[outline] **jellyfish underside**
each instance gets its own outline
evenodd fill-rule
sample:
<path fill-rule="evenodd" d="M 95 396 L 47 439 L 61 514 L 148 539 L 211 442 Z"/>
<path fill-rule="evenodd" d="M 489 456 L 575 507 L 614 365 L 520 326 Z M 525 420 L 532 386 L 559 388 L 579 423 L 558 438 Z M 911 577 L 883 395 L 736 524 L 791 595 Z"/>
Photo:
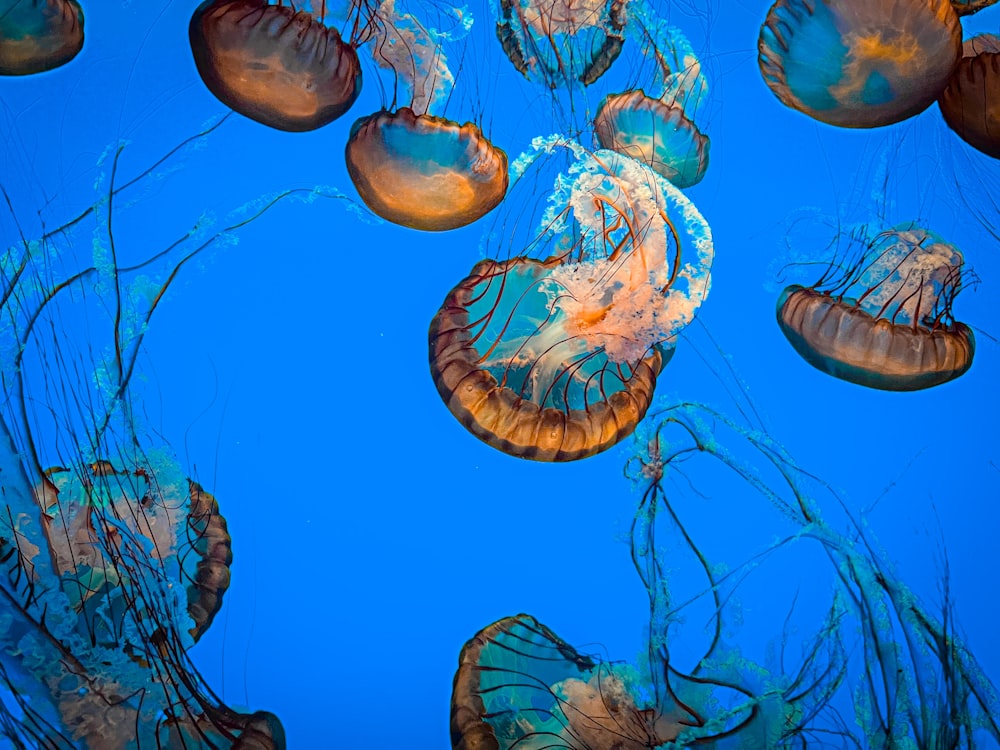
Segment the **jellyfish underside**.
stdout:
<path fill-rule="evenodd" d="M 76 0 L 48 0 L 44 2 L 9 2 L 0 15 L 0 75 L 29 75 L 58 68 L 73 59 L 81 49 L 84 41 L 84 22 L 82 9 Z"/>
<path fill-rule="evenodd" d="M 943 90 L 961 55 L 961 26 L 948 0 L 889 0 L 877 3 L 866 0 L 778 0 L 771 8 L 761 30 L 758 44 L 760 69 L 766 84 L 783 104 L 828 124 L 844 127 L 867 128 L 888 125 L 910 117 L 926 109 Z"/>
<path fill-rule="evenodd" d="M 417 115 L 407 106 L 394 112 L 381 111 L 359 120 L 353 125 L 345 153 L 346 166 L 360 197 L 373 212 L 394 223 L 423 231 L 446 231 L 466 225 L 480 218 L 498 205 L 505 195 L 508 183 L 506 154 L 490 142 L 475 124 L 463 124 L 426 114 Z"/>
<path fill-rule="evenodd" d="M 297 11 L 289 5 L 271 5 L 265 0 L 206 0 L 193 13 L 189 27 L 190 43 L 198 71 L 207 88 L 223 103 L 234 110 L 265 125 L 284 131 L 308 131 L 324 126 L 344 114 L 358 97 L 361 87 L 360 62 L 353 46 L 344 42 L 336 29 L 327 27 L 307 11 Z"/>

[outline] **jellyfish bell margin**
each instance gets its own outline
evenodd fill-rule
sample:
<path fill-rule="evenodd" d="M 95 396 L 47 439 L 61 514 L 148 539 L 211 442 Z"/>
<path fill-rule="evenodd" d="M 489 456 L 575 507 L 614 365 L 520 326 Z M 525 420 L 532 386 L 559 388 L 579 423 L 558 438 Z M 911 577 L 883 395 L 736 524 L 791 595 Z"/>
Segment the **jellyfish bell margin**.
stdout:
<path fill-rule="evenodd" d="M 990 34 L 981 34 L 966 40 L 963 45 L 963 56 L 938 101 L 941 113 L 948 126 L 967 143 L 984 154 L 995 159 L 1000 159 L 1000 37 Z"/>
<path fill-rule="evenodd" d="M 344 41 L 336 29 L 325 25 L 312 14 L 286 5 L 274 5 L 265 0 L 206 0 L 194 11 L 189 26 L 189 40 L 198 72 L 207 88 L 225 105 L 251 119 L 278 130 L 297 132 L 313 130 L 328 124 L 347 112 L 360 94 L 362 79 L 359 57 L 352 44 Z"/>
<path fill-rule="evenodd" d="M 951 304 L 961 288 L 962 254 L 935 234 L 909 222 L 872 237 L 859 259 L 838 279 L 826 277 L 810 288 L 792 284 L 783 291 L 777 303 L 777 323 L 788 341 L 805 361 L 822 371 L 843 380 L 879 390 L 910 391 L 926 389 L 960 377 L 971 367 L 975 352 L 974 334 L 968 326 L 952 319 Z"/>
<path fill-rule="evenodd" d="M 778 0 L 770 9 L 761 28 L 758 44 L 760 73 L 769 89 L 783 104 L 829 125 L 853 128 L 873 128 L 892 124 L 920 113 L 939 97 L 961 56 L 962 32 L 958 17 L 948 0 L 815 0 Z"/>

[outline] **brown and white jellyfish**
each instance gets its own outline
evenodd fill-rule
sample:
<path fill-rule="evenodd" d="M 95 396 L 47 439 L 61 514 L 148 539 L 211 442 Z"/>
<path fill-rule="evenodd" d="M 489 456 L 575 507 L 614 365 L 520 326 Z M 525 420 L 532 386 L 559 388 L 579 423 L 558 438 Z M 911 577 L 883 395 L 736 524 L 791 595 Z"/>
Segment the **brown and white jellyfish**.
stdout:
<path fill-rule="evenodd" d="M 72 60 L 81 50 L 84 40 L 84 18 L 82 10 L 77 0 L 7 0 L 0 11 L 0 75 L 28 75 L 57 68 Z"/>
<path fill-rule="evenodd" d="M 647 164 L 678 187 L 684 188 L 699 183 L 708 167 L 710 140 L 701 129 L 699 111 L 707 99 L 708 87 L 698 59 L 683 32 L 671 26 L 645 3 L 637 1 L 629 5 L 628 34 L 643 45 L 645 55 L 654 61 L 657 73 L 651 89 L 658 92 L 654 98 L 640 88 L 606 96 L 594 119 L 596 138 L 601 147 L 621 152 Z"/>
<path fill-rule="evenodd" d="M 352 41 L 342 39 L 337 29 L 323 22 L 324 10 L 312 12 L 269 0 L 205 0 L 193 13 L 189 26 L 190 45 L 198 71 L 207 88 L 225 105 L 250 118 L 276 129 L 288 131 L 308 131 L 324 126 L 344 114 L 356 100 L 361 90 L 361 72 L 359 59 Z"/>
<path fill-rule="evenodd" d="M 843 272 L 832 264 L 817 283 L 809 287 L 794 285 L 787 287 L 778 299 L 777 316 L 779 327 L 798 354 L 814 367 L 843 380 L 881 390 L 910 391 L 928 388 L 956 379 L 971 367 L 976 346 L 971 328 L 953 319 L 951 307 L 962 285 L 963 254 L 934 233 L 909 222 L 879 234 L 870 241 L 862 255 Z"/>
<path fill-rule="evenodd" d="M 963 46 L 963 56 L 938 101 L 942 115 L 949 127 L 965 141 L 986 155 L 1000 159 L 1000 38 L 992 34 L 981 34 L 966 40 Z"/>
<path fill-rule="evenodd" d="M 771 8 L 761 28 L 758 45 L 760 71 L 768 87 L 782 103 L 820 121 L 841 127 L 870 128 L 899 122 L 924 110 L 939 97 L 961 56 L 961 26 L 949 0 L 778 0 Z"/>
<path fill-rule="evenodd" d="M 455 10 L 459 31 L 446 33 L 430 28 L 413 14 L 397 11 L 394 0 L 384 0 L 375 10 L 371 51 L 376 64 L 391 72 L 406 104 L 397 108 L 394 103 L 353 123 L 345 154 L 347 169 L 362 200 L 375 213 L 393 223 L 426 231 L 450 230 L 471 223 L 493 209 L 503 198 L 508 187 L 507 155 L 488 140 L 479 126 L 469 121 L 464 124 L 433 114 L 446 104 L 454 83 L 441 43 L 465 33 L 471 21 L 463 11 Z"/>
<path fill-rule="evenodd" d="M 558 176 L 536 233 L 525 247 L 506 248 L 507 259 L 483 260 L 448 294 L 429 329 L 431 373 L 440 395 L 458 420 L 477 437 L 510 455 L 544 461 L 565 461 L 583 458 L 607 449 L 632 432 L 650 404 L 659 373 L 678 333 L 690 322 L 709 291 L 713 247 L 710 228 L 692 203 L 665 179 L 640 162 L 609 150 L 590 152 L 555 138 L 535 142 L 536 153 L 563 147 L 574 155 L 570 168 Z"/>

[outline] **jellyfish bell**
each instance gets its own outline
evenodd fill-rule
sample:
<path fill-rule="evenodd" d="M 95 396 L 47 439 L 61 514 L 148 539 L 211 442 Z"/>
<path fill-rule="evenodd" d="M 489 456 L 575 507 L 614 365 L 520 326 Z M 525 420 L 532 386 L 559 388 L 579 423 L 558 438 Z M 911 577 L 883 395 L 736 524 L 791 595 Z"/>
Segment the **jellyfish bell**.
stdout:
<path fill-rule="evenodd" d="M 465 35 L 471 22 L 464 10 L 453 9 L 453 17 L 458 19 L 459 29 L 447 33 L 434 29 L 415 15 L 397 9 L 394 0 L 385 0 L 375 10 L 371 51 L 376 65 L 390 72 L 407 105 L 399 107 L 390 106 L 354 122 L 345 151 L 346 166 L 360 197 L 373 212 L 393 223 L 423 231 L 444 231 L 468 225 L 498 206 L 508 187 L 506 152 L 494 146 L 475 122 L 461 123 L 431 113 L 446 105 L 455 82 L 444 54 L 443 42 Z"/>
<path fill-rule="evenodd" d="M 678 187 L 684 188 L 699 183 L 708 167 L 710 141 L 703 131 L 700 112 L 707 99 L 708 89 L 699 60 L 683 32 L 671 26 L 643 1 L 630 3 L 627 30 L 629 37 L 641 42 L 643 60 L 635 61 L 638 68 L 646 61 L 654 66 L 655 73 L 650 82 L 656 95 L 649 95 L 641 88 L 605 96 L 594 118 L 594 131 L 600 147 L 618 151 L 647 164 Z"/>
<path fill-rule="evenodd" d="M 938 101 L 942 116 L 950 128 L 970 145 L 988 156 L 1000 159 L 1000 37 L 990 34 L 980 34 L 965 41 L 963 45 L 963 57 Z"/>
<path fill-rule="evenodd" d="M 829 125 L 856 128 L 880 127 L 904 120 L 926 109 L 941 94 L 961 55 L 961 26 L 949 0 L 888 0 L 879 3 L 868 0 L 778 0 L 771 8 L 761 28 L 758 45 L 760 70 L 766 84 L 782 103 Z"/>
<path fill-rule="evenodd" d="M 347 169 L 358 193 L 367 206 L 378 215 L 396 224 L 427 231 L 444 231 L 467 225 L 495 208 L 504 197 L 508 184 L 507 155 L 488 141 L 478 126 L 472 123 L 459 124 L 453 121 L 427 114 L 417 114 L 407 106 L 392 112 L 383 110 L 354 122 L 346 149 Z"/>
<path fill-rule="evenodd" d="M 193 13 L 189 26 L 190 45 L 198 71 L 207 88 L 226 106 L 260 123 L 285 131 L 309 131 L 323 126 L 342 116 L 353 104 L 361 91 L 361 71 L 359 58 L 352 44 L 343 40 L 337 29 L 326 25 L 312 13 L 268 0 L 205 0 Z"/>
<path fill-rule="evenodd" d="M 643 164 L 611 151 L 588 152 L 572 143 L 575 162 L 558 178 L 528 249 L 542 258 L 519 255 L 503 260 L 484 259 L 449 293 L 429 329 L 431 373 L 439 393 L 456 418 L 477 437 L 509 455 L 543 461 L 574 461 L 604 451 L 631 433 L 650 405 L 659 372 L 671 354 L 674 338 L 691 321 L 708 292 L 713 251 L 710 228 L 695 207 L 676 188 Z M 544 151 L 559 139 L 541 140 L 535 146 Z"/>
<path fill-rule="evenodd" d="M 82 10 L 77 0 L 23 0 L 19 2 L 8 2 L 0 14 L 0 75 L 28 75 L 54 69 L 71 61 L 81 50 L 84 39 L 84 18 Z"/>
<path fill-rule="evenodd" d="M 840 278 L 825 278 L 812 287 L 793 285 L 785 289 L 778 300 L 777 315 L 780 328 L 797 353 L 811 365 L 842 380 L 881 390 L 910 391 L 929 388 L 962 376 L 971 366 L 975 349 L 974 335 L 969 327 L 952 319 L 951 305 L 961 286 L 962 254 L 933 233 L 912 224 L 903 224 L 874 238 L 863 257 Z"/>

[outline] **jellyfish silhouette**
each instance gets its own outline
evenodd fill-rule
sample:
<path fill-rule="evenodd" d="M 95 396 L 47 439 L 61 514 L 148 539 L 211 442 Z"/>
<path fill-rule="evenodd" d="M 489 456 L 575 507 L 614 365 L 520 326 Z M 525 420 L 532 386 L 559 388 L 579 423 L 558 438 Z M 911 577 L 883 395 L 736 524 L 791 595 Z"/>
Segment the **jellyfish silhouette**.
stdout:
<path fill-rule="evenodd" d="M 969 144 L 983 153 L 994 158 L 1000 159 L 1000 37 L 990 34 L 981 34 L 966 40 L 963 46 L 963 57 L 938 101 L 942 115 L 950 128 Z"/>
<path fill-rule="evenodd" d="M 308 131 L 324 126 L 344 114 L 356 100 L 361 90 L 361 68 L 354 45 L 344 41 L 337 30 L 326 25 L 312 13 L 282 4 L 273 4 L 267 0 L 206 0 L 194 11 L 189 26 L 190 44 L 198 71 L 207 88 L 228 107 L 252 119 L 276 129 L 288 131 Z"/>
<path fill-rule="evenodd" d="M 844 380 L 876 389 L 903 391 L 924 389 L 958 378 L 971 367 L 975 346 L 971 328 L 953 320 L 951 306 L 961 287 L 962 254 L 933 233 L 909 222 L 875 236 L 861 256 L 838 278 L 833 264 L 813 287 L 787 286 L 778 301 L 777 316 L 780 328 L 800 356 L 817 369 Z"/>
<path fill-rule="evenodd" d="M 84 39 L 84 19 L 82 10 L 77 0 L 6 0 L 0 8 L 0 75 L 28 75 L 57 68 L 72 60 L 81 50 Z"/>
<path fill-rule="evenodd" d="M 663 92 L 658 98 L 653 98 L 640 89 L 606 96 L 593 120 L 599 146 L 626 154 L 647 164 L 678 187 L 684 188 L 699 183 L 708 167 L 710 141 L 697 124 L 699 107 L 707 100 L 707 84 L 701 70 L 701 65 L 684 34 L 678 29 L 671 27 L 642 1 L 629 4 L 629 35 L 643 40 L 647 56 L 654 58 L 658 72 L 657 89 Z"/>
<path fill-rule="evenodd" d="M 948 0 L 887 0 L 881 3 L 864 0 L 779 0 L 771 8 L 758 36 L 759 64 L 765 83 L 783 104 L 825 123 L 844 127 L 867 128 L 893 124 L 923 111 L 940 95 L 961 55 L 961 30 L 957 16 Z"/>
<path fill-rule="evenodd" d="M 539 258 L 522 255 L 504 260 L 483 260 L 450 292 L 432 322 L 429 335 L 431 373 L 441 396 L 457 419 L 478 438 L 511 455 L 543 461 L 565 461 L 583 458 L 607 449 L 632 432 L 649 405 L 660 370 L 672 352 L 672 339 L 690 322 L 709 290 L 713 249 L 710 228 L 694 206 L 674 186 L 640 162 L 611 151 L 590 152 L 556 137 L 536 141 L 536 154 L 563 147 L 574 155 L 570 168 L 558 176 L 537 233 L 525 246 Z"/>
<path fill-rule="evenodd" d="M 567 2 L 563 0 L 499 0 L 496 34 L 506 55 L 515 67 L 528 79 L 554 89 L 592 84 L 604 74 L 620 54 L 624 42 L 625 4 L 606 0 L 595 0 L 591 2 Z"/>
<path fill-rule="evenodd" d="M 409 92 L 409 106 L 384 109 L 353 123 L 345 154 L 347 169 L 361 198 L 372 211 L 393 223 L 426 231 L 450 230 L 470 223 L 492 210 L 503 199 L 508 185 L 506 154 L 486 138 L 479 127 L 471 122 L 463 124 L 431 114 L 430 110 L 445 103 L 454 83 L 441 46 L 444 34 L 429 28 L 412 14 L 397 12 L 393 0 L 387 0 L 377 6 L 372 53 L 378 65 L 393 72 L 397 84 Z"/>
<path fill-rule="evenodd" d="M 150 247 L 149 231 L 138 244 L 119 233 L 113 243 L 111 225 L 121 226 L 123 213 L 145 210 L 135 195 L 151 193 L 152 183 L 170 174 L 184 145 L 202 141 L 217 125 L 187 140 L 129 182 L 116 179 L 123 147 L 112 148 L 101 161 L 94 182 L 102 189 L 95 204 L 34 240 L 27 237 L 5 249 L 0 280 L 0 383 L 0 477 L 4 505 L 0 520 L 0 590 L 5 602 L 0 628 L 0 735 L 15 747 L 101 748 L 208 747 L 283 748 L 284 736 L 279 719 L 267 712 L 240 713 L 223 704 L 204 682 L 186 652 L 211 626 L 229 584 L 232 541 L 215 499 L 184 474 L 169 448 L 138 421 L 148 397 L 136 366 L 155 310 L 186 263 L 244 228 L 283 197 L 273 198 L 240 212 L 230 225 L 211 231 L 207 218 L 159 251 Z M 22 228 L 12 210 L 21 196 L 2 190 L 17 230 Z"/>

